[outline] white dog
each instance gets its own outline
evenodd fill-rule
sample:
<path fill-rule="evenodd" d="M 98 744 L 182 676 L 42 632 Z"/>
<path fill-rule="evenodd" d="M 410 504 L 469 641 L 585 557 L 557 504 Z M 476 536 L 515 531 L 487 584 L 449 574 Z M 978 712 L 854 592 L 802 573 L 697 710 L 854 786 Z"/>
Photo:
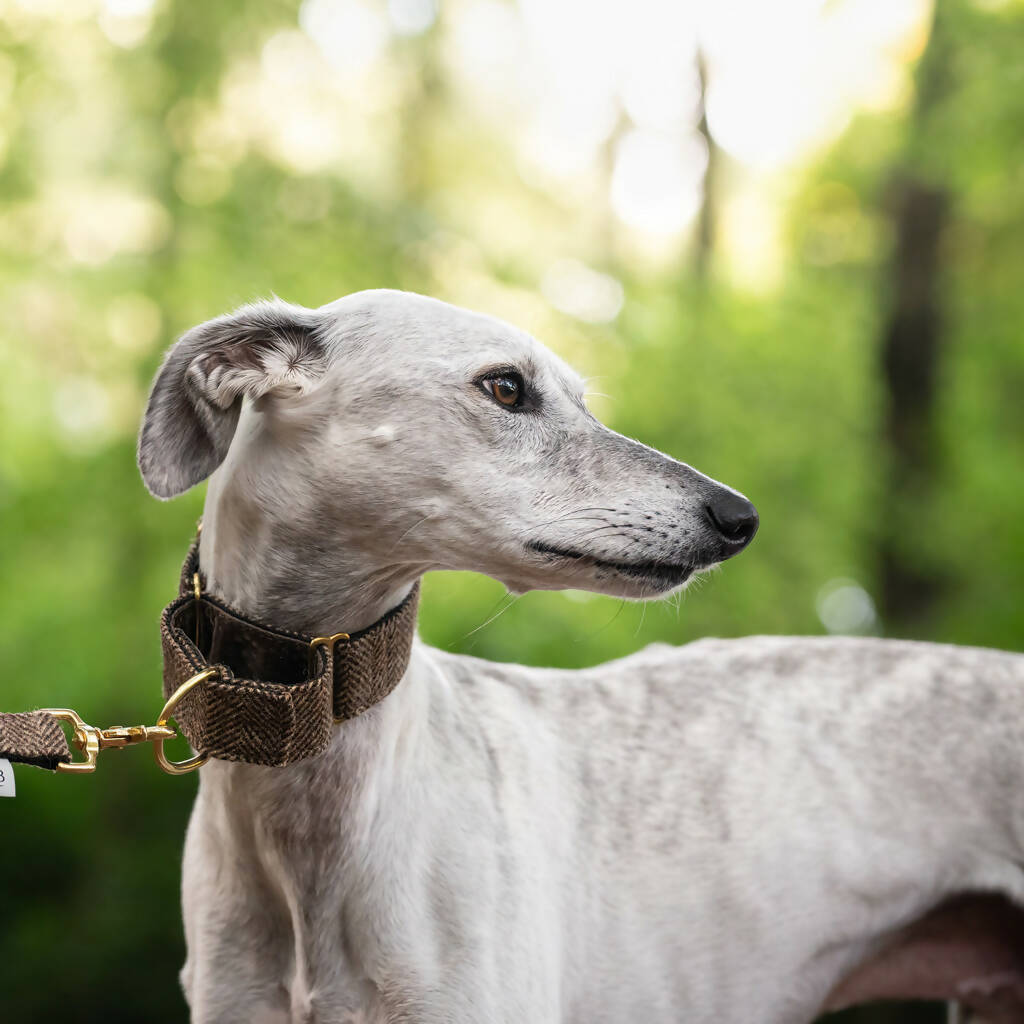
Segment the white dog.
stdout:
<path fill-rule="evenodd" d="M 416 643 L 405 678 L 387 699 L 337 729 L 327 754 L 281 769 L 212 761 L 204 767 L 184 857 L 184 913 L 189 955 L 182 976 L 194 1023 L 639 1024 L 804 1024 L 822 1010 L 882 996 L 958 998 L 998 1021 L 1024 1021 L 1024 656 L 981 650 L 878 640 L 762 637 L 655 648 L 588 671 L 539 670 L 447 654 Z M 758 523 L 749 501 L 686 466 L 603 427 L 586 410 L 578 377 L 532 337 L 499 321 L 410 294 L 374 290 L 311 311 L 277 301 L 252 305 L 190 331 L 171 351 L 155 382 L 138 450 L 146 485 L 164 499 L 210 477 L 200 555 L 211 592 L 255 617 L 312 634 L 361 629 L 398 604 L 429 569 L 478 570 L 518 590 L 573 587 L 637 599 L 665 593 L 746 546 Z"/>

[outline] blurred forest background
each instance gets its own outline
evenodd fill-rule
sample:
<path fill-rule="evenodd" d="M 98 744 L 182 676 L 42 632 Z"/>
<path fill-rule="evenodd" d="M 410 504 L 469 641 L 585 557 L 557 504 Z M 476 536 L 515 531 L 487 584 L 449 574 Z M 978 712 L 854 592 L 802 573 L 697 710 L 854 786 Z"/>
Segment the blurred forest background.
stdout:
<path fill-rule="evenodd" d="M 431 643 L 484 656 L 555 665 L 591 664 L 659 640 L 767 632 L 864 632 L 1022 649 L 1024 641 L 1024 2 L 1010 0 L 778 0 L 248 0 L 0 0 L 0 624 L 0 705 L 6 710 L 69 704 L 97 724 L 152 721 L 159 706 L 158 610 L 170 597 L 202 503 L 202 489 L 166 506 L 149 499 L 135 470 L 134 432 L 160 354 L 185 328 L 263 294 L 315 306 L 366 286 L 409 288 L 504 317 L 536 334 L 592 379 L 594 412 L 615 426 L 745 491 L 759 507 L 763 527 L 752 549 L 679 602 L 634 606 L 578 593 L 530 595 L 512 603 L 492 580 L 452 574 L 427 579 L 420 630 Z M 72 778 L 19 770 L 17 800 L 0 801 L 0 1019 L 168 1023 L 186 1019 L 176 975 L 184 956 L 178 905 L 179 853 L 196 780 L 162 776 L 145 750 L 106 755 L 96 777 Z M 847 1014 L 846 1021 L 941 1021 L 941 1009 Z"/>

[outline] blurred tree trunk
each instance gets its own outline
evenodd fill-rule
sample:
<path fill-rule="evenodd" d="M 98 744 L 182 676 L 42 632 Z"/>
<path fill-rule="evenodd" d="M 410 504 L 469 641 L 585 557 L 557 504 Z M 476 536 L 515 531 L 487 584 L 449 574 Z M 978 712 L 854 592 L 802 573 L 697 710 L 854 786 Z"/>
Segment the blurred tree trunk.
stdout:
<path fill-rule="evenodd" d="M 948 88 L 949 50 L 951 41 L 944 25 L 944 5 L 937 3 L 929 42 L 918 69 L 916 99 L 909 118 L 907 153 L 897 173 L 891 213 L 894 242 L 889 280 L 891 289 L 889 307 L 880 338 L 880 365 L 886 405 L 883 438 L 886 460 L 886 476 L 879 515 L 878 562 L 882 618 L 889 632 L 906 632 L 927 613 L 943 587 L 941 573 L 913 550 L 924 511 L 933 499 L 938 469 L 935 398 L 943 345 L 944 319 L 940 295 L 942 271 L 942 240 L 950 209 L 948 190 L 922 167 L 920 147 L 936 106 Z"/>
<path fill-rule="evenodd" d="M 942 577 L 908 550 L 908 541 L 913 542 L 923 509 L 933 498 L 938 466 L 935 426 L 935 391 L 942 351 L 943 317 L 938 296 L 940 273 L 940 244 L 949 211 L 946 191 L 910 177 L 901 184 L 894 214 L 895 242 L 892 306 L 882 339 L 881 362 L 887 405 L 884 439 L 888 450 L 888 475 L 883 498 L 880 556 L 882 613 L 885 624 L 898 632 L 910 626 L 928 611 L 941 589 Z"/>
<path fill-rule="evenodd" d="M 914 545 L 925 510 L 934 498 L 939 462 L 936 428 L 936 388 L 943 352 L 945 321 L 941 300 L 942 240 L 950 214 L 949 192 L 922 163 L 922 142 L 936 107 L 947 90 L 951 40 L 945 24 L 948 0 L 937 0 L 931 34 L 918 68 L 916 98 L 908 119 L 906 152 L 895 174 L 888 215 L 892 226 L 893 248 L 888 276 L 889 300 L 879 339 L 879 362 L 885 405 L 882 439 L 885 463 L 885 477 L 878 518 L 877 556 L 881 610 L 887 633 L 907 632 L 928 610 L 943 586 L 939 570 L 915 556 Z M 949 1010 L 940 1004 L 904 1003 L 862 1007 L 828 1018 L 834 1024 L 947 1024 Z"/>
<path fill-rule="evenodd" d="M 625 111 L 620 109 L 613 127 L 600 150 L 599 163 L 599 171 L 602 181 L 602 193 L 605 198 L 598 248 L 600 255 L 600 265 L 618 270 L 622 264 L 618 247 L 619 233 L 618 222 L 611 201 L 613 178 L 619 145 L 631 128 L 631 121 Z"/>
<path fill-rule="evenodd" d="M 408 80 L 408 87 L 401 110 L 402 159 L 400 168 L 402 197 L 411 216 L 418 217 L 427 205 L 433 182 L 438 115 L 449 101 L 448 90 L 440 48 L 440 33 L 435 25 L 420 35 L 398 40 L 396 44 L 406 64 L 415 70 Z"/>
<path fill-rule="evenodd" d="M 699 116 L 697 131 L 706 144 L 707 164 L 703 179 L 702 198 L 697 220 L 694 247 L 693 271 L 698 287 L 706 283 L 715 246 L 715 213 L 718 160 L 719 156 L 715 142 L 710 132 L 707 118 L 706 99 L 708 80 L 707 67 L 703 52 L 699 48 L 696 57 L 696 65 L 699 87 Z"/>

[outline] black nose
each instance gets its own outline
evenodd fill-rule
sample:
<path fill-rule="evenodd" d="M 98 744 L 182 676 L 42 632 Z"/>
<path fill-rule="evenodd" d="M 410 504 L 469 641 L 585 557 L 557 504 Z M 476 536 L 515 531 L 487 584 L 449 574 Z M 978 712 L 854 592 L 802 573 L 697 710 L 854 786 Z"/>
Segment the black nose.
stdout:
<path fill-rule="evenodd" d="M 722 538 L 729 553 L 734 554 L 750 543 L 758 528 L 760 518 L 753 504 L 741 495 L 723 488 L 706 498 L 704 508 L 709 519 Z"/>

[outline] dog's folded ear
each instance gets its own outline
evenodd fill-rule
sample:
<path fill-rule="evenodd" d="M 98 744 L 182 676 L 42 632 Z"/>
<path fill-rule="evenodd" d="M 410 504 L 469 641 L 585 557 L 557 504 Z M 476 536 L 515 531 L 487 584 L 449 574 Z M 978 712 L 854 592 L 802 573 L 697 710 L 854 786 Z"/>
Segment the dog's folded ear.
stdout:
<path fill-rule="evenodd" d="M 238 422 L 243 398 L 257 399 L 273 392 L 309 390 L 322 375 L 327 360 L 317 332 L 318 320 L 314 311 L 275 300 L 251 304 L 189 330 L 170 350 L 154 381 L 139 437 L 138 462 L 146 486 L 154 496 L 165 499 L 177 496 L 209 476 L 225 458 Z"/>

